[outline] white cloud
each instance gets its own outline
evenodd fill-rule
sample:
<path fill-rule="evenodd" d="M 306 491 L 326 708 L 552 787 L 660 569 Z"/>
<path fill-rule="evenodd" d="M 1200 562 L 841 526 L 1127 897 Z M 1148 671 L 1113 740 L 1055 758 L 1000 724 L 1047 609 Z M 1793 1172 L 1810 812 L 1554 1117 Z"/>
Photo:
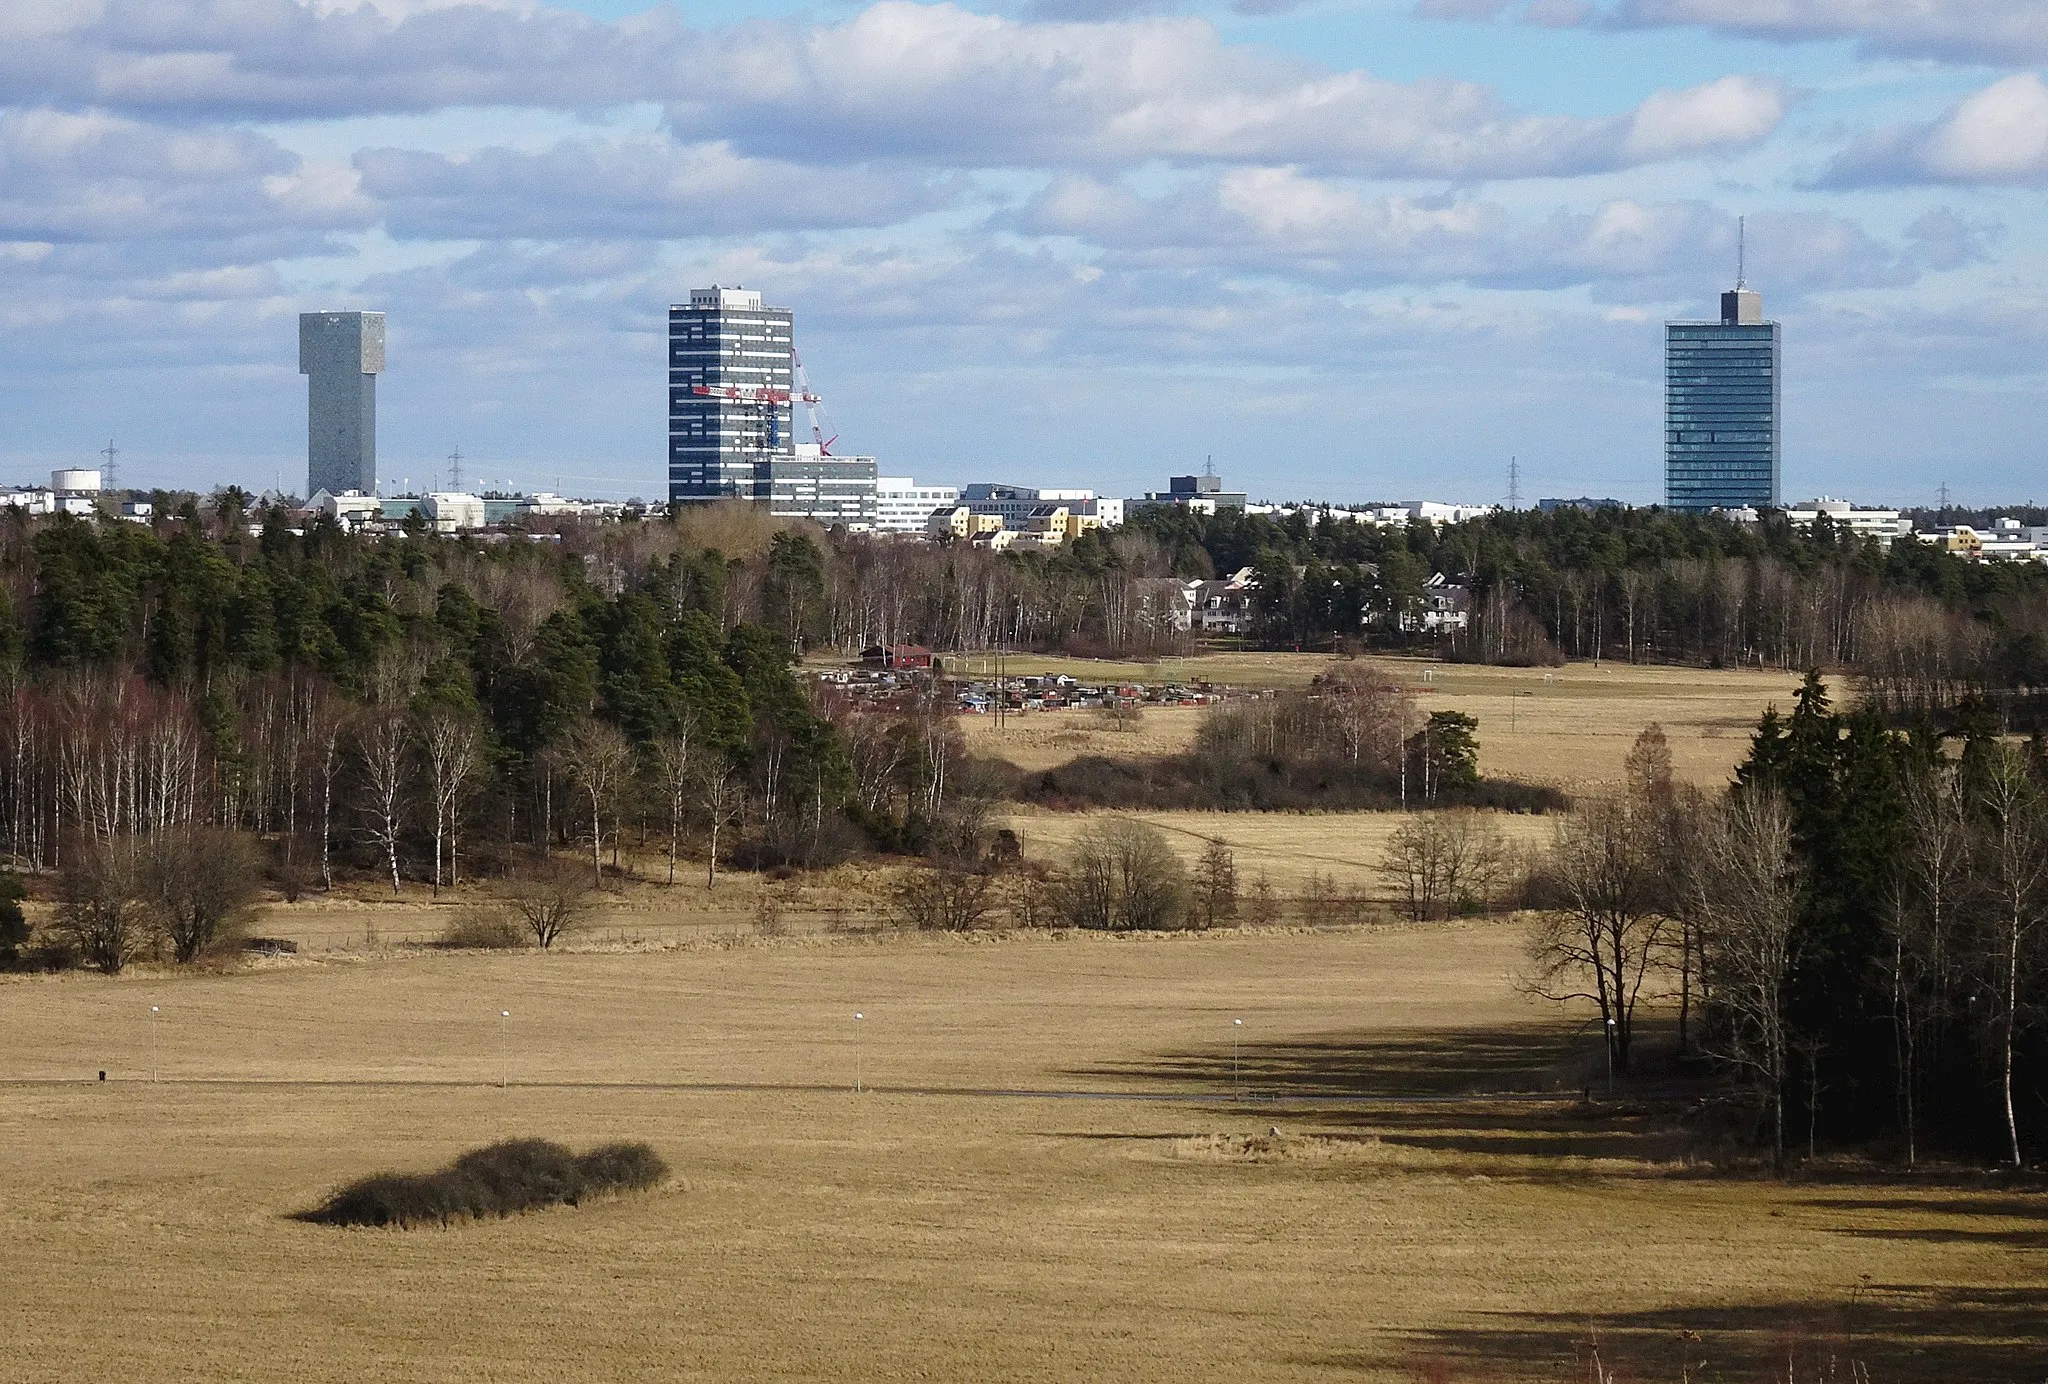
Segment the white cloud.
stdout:
<path fill-rule="evenodd" d="M 1476 197 L 1429 199 L 1379 193 L 1285 168 L 1234 169 L 1148 200 L 1122 185 L 1077 178 L 1055 183 L 1013 218 L 1017 231 L 1070 238 L 1098 248 L 1118 267 L 1223 273 L 1250 266 L 1347 288 L 1463 284 L 1514 290 L 1590 287 L 1603 297 L 1689 297 L 1705 293 L 1714 265 L 1734 266 L 1736 218 L 1699 201 L 1651 203 L 1619 197 L 1586 212 L 1563 209 L 1531 216 Z M 1825 215 L 1780 212 L 1753 218 L 1754 277 L 1778 299 L 1841 287 L 1894 285 L 1912 280 L 1924 258 L 1960 256 L 1954 227 L 1930 223 L 1915 240 L 1935 248 L 1928 254 L 1886 248 L 1851 222 Z"/>
<path fill-rule="evenodd" d="M 1638 108 L 1623 147 L 1624 156 L 1634 161 L 1653 162 L 1713 149 L 1745 147 L 1761 141 L 1775 129 L 1786 113 L 1789 98 L 1781 82 L 1733 75 L 1686 90 L 1656 92 Z"/>
<path fill-rule="evenodd" d="M 2048 85 L 2034 72 L 2008 76 L 1968 96 L 1930 124 L 1899 126 L 1877 132 L 1842 154 L 1822 181 L 1835 185 L 1902 183 L 2048 183 Z"/>
<path fill-rule="evenodd" d="M 380 202 L 394 236 L 447 238 L 682 237 L 893 224 L 943 203 L 926 181 L 903 173 L 802 165 L 737 156 L 723 143 L 679 146 L 664 139 L 566 142 L 538 155 L 492 147 L 462 158 L 398 149 L 368 149 L 356 155 L 363 191 Z"/>
<path fill-rule="evenodd" d="M 1636 112 L 1600 118 L 1530 115 L 1511 110 L 1483 85 L 1439 79 L 1394 83 L 1357 70 L 1334 72 L 1262 51 L 1227 45 L 1206 20 L 1167 18 L 1109 24 L 1030 24 L 953 7 L 884 0 L 834 28 L 751 25 L 714 35 L 690 99 L 671 103 L 671 120 L 682 131 L 785 157 L 884 155 L 956 166 L 1116 165 L 1148 160 L 1296 163 L 1387 176 L 1494 178 L 1574 174 L 1751 147 L 1772 132 L 1789 100 L 1776 82 L 1738 75 L 1687 92 L 1661 93 Z"/>
<path fill-rule="evenodd" d="M 1506 14 L 1532 24 L 1582 23 L 1602 27 L 1698 27 L 1738 36 L 1788 41 L 1854 40 L 1874 52 L 1965 61 L 2030 62 L 2048 58 L 2048 9 L 2037 0 L 1611 0 L 1597 7 L 1570 0 L 1416 0 L 1415 14 L 1433 18 L 1491 20 Z"/>
<path fill-rule="evenodd" d="M 1190 17 L 1035 23 L 943 5 L 882 0 L 839 25 L 767 20 L 698 32 L 665 7 L 610 25 L 549 8 L 407 4 L 313 7 L 290 0 L 106 0 L 70 15 L 37 0 L 0 43 L 0 101 L 286 119 L 496 104 L 586 111 L 641 101 L 668 102 L 676 129 L 695 140 L 729 140 L 738 151 L 803 162 L 894 157 L 950 167 L 1127 163 L 1149 159 L 1308 163 L 1393 176 L 1502 178 L 1575 174 L 1744 149 L 1770 135 L 1788 100 L 1778 83 L 1741 75 L 1654 97 L 1640 109 L 1594 118 L 1516 112 L 1485 85 L 1444 79 L 1397 82 L 1225 42 L 1210 22 Z"/>
<path fill-rule="evenodd" d="M 1858 39 L 1877 50 L 1895 53 L 1998 60 L 2048 56 L 2048 9 L 2036 0 L 1622 0 L 1617 16 L 1620 23 L 1636 25 L 1697 25 L 1739 34 L 1796 40 L 1842 38 Z"/>
<path fill-rule="evenodd" d="M 0 239 L 125 241 L 215 238 L 365 225 L 365 208 L 344 196 L 305 196 L 304 173 L 295 157 L 258 133 L 228 128 L 157 127 L 99 111 L 78 112 L 0 109 Z"/>

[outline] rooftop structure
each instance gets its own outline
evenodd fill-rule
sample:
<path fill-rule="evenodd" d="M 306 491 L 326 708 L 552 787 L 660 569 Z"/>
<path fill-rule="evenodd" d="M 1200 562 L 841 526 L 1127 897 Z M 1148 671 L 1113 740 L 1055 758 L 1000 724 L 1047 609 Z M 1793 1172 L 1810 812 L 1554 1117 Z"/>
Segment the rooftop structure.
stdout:
<path fill-rule="evenodd" d="M 1127 502 L 1127 509 L 1152 507 L 1175 506 L 1210 515 L 1227 508 L 1246 509 L 1248 497 L 1246 493 L 1224 491 L 1220 477 L 1206 472 L 1201 475 L 1170 477 L 1168 492 L 1152 492 Z"/>

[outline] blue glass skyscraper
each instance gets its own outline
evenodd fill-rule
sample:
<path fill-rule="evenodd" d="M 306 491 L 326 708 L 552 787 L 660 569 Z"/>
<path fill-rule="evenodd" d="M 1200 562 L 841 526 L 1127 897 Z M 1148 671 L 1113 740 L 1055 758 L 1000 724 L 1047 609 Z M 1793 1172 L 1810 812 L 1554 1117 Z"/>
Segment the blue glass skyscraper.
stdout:
<path fill-rule="evenodd" d="M 1719 322 L 1671 322 L 1666 327 L 1666 424 L 1665 503 L 1672 509 L 1697 512 L 1717 508 L 1774 507 L 1779 503 L 1781 450 L 1781 331 L 1779 323 L 1764 320 L 1760 294 L 1740 283 L 1722 296 Z"/>

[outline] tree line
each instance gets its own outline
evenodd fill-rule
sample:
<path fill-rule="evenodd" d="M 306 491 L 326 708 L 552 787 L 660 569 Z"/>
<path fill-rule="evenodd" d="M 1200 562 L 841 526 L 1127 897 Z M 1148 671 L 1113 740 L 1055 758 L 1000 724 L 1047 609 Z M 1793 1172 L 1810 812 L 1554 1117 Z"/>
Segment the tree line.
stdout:
<path fill-rule="evenodd" d="M 1874 708 L 1835 711 L 1820 676 L 1809 674 L 1788 717 L 1767 712 L 1731 788 L 1713 795 L 1673 783 L 1661 732 L 1647 732 L 1630 756 L 1626 786 L 1582 797 L 1537 862 L 1527 901 L 1541 909 L 1528 985 L 1549 998 L 1591 1002 L 1617 1072 L 1642 1066 L 1637 1009 L 1645 996 L 1675 998 L 1678 1059 L 1718 1066 L 1750 1093 L 1760 1135 L 1781 1160 L 1791 1142 L 1890 1140 L 1910 1163 L 1926 1150 L 1997 1153 L 2018 1166 L 2048 1138 L 2048 754 L 2041 742 L 2015 743 L 1981 720 L 1963 735 L 1892 728 Z"/>
<path fill-rule="evenodd" d="M 1154 539 L 1176 572 L 1195 576 L 1252 566 L 1259 578 L 1254 638 L 1270 646 L 1430 645 L 1450 659 L 1538 665 L 1568 658 L 1783 668 L 1846 667 L 1869 679 L 1868 697 L 1895 719 L 1948 708 L 1973 695 L 2032 723 L 2032 690 L 2048 683 L 2048 570 L 2035 563 L 1978 563 L 1915 541 L 1884 548 L 1821 517 L 1801 528 L 1772 513 L 1754 526 L 1651 508 L 1501 512 L 1456 525 L 1392 528 L 1225 511 L 1211 516 L 1152 508 L 1134 514 L 1128 530 Z M 1469 588 L 1469 625 L 1437 636 L 1420 630 L 1425 581 L 1434 573 Z"/>
<path fill-rule="evenodd" d="M 592 882 L 619 866 L 623 835 L 661 848 L 671 880 L 694 837 L 711 883 L 720 861 L 820 863 L 871 844 L 919 843 L 950 800 L 959 741 L 935 694 L 883 711 L 818 699 L 793 670 L 826 598 L 824 543 L 746 512 L 703 515 L 692 523 L 579 528 L 496 544 L 415 533 L 374 542 L 322 523 L 294 533 L 281 510 L 249 515 L 231 495 L 148 525 L 10 516 L 0 521 L 0 845 L 21 868 L 60 876 L 73 955 L 112 971 L 136 954 L 188 955 L 156 921 L 175 911 L 163 898 L 172 857 L 263 844 L 236 857 L 290 894 L 354 871 L 405 887 L 448 887 L 471 875 L 517 873 L 558 850 L 581 849 Z"/>

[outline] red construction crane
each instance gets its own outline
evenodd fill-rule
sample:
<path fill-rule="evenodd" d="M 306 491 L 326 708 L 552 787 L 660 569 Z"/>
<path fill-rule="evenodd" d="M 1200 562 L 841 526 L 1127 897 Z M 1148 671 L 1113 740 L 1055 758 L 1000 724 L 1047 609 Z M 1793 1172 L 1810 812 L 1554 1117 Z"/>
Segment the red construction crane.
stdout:
<path fill-rule="evenodd" d="M 819 401 L 816 394 L 766 387 L 715 386 L 699 384 L 689 387 L 691 394 L 712 397 L 748 404 L 763 405 L 800 401 L 812 406 Z"/>

